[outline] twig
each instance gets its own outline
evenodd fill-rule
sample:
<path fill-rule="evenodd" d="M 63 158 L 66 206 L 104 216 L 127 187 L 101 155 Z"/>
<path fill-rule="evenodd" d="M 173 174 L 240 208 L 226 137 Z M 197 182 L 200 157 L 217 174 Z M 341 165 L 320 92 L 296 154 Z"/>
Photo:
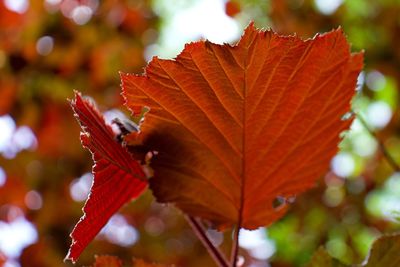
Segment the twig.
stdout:
<path fill-rule="evenodd" d="M 207 236 L 205 230 L 199 221 L 195 218 L 188 215 L 185 215 L 185 217 L 191 227 L 196 235 L 206 248 L 207 250 L 219 267 L 229 267 L 228 263 L 226 259 L 219 249 L 214 246 Z"/>
<path fill-rule="evenodd" d="M 367 123 L 360 114 L 356 113 L 355 112 L 356 116 L 363 126 L 368 132 L 378 143 L 380 150 L 381 150 L 384 157 L 388 163 L 393 169 L 396 172 L 400 172 L 400 167 L 396 162 L 392 156 L 390 154 L 383 143 L 374 132 L 370 128 Z"/>
<path fill-rule="evenodd" d="M 231 265 L 232 267 L 236 267 L 237 265 L 237 261 L 239 249 L 239 240 L 240 224 L 238 224 L 234 231 L 234 236 L 232 245 L 231 260 Z"/>

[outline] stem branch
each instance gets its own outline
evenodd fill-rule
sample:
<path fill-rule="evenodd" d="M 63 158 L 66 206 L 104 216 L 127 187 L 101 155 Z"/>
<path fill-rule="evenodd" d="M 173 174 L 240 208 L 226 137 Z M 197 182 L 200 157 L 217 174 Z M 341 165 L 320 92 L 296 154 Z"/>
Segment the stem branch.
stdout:
<path fill-rule="evenodd" d="M 233 240 L 231 254 L 231 265 L 232 267 L 236 267 L 237 265 L 237 260 L 239 248 L 239 237 L 240 227 L 239 225 L 235 228 L 234 233 L 234 235 Z"/>
<path fill-rule="evenodd" d="M 219 267 L 229 267 L 228 263 L 226 259 L 219 249 L 214 246 L 207 236 L 204 228 L 200 222 L 195 218 L 188 215 L 185 215 L 185 217 L 191 227 L 198 238 L 203 244 L 216 263 L 217 263 Z"/>
<path fill-rule="evenodd" d="M 384 157 L 393 170 L 397 172 L 400 172 L 400 167 L 396 162 L 392 156 L 390 154 L 383 143 L 374 132 L 370 128 L 367 123 L 360 114 L 355 113 L 357 117 L 363 126 L 368 132 L 378 143 L 380 150 L 381 150 Z"/>

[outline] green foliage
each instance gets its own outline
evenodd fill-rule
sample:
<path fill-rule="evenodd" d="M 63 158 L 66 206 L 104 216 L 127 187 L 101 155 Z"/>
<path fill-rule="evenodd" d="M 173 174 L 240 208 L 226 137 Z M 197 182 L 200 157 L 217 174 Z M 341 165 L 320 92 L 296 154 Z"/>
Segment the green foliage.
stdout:
<path fill-rule="evenodd" d="M 373 243 L 370 253 L 363 263 L 350 266 L 357 267 L 394 267 L 399 265 L 400 259 L 400 255 L 398 252 L 400 248 L 400 235 L 387 235 L 379 238 Z M 342 263 L 338 260 L 331 257 L 327 251 L 322 248 L 319 248 L 312 258 L 310 263 L 306 267 L 344 267 L 349 266 Z"/>

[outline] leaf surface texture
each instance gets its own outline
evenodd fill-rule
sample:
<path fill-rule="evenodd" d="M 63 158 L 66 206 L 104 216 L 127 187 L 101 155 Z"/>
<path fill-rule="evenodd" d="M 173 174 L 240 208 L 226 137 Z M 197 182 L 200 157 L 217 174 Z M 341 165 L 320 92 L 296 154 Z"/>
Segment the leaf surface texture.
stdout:
<path fill-rule="evenodd" d="M 236 46 L 219 45 L 204 41 L 188 44 L 175 60 L 152 59 L 143 75 L 121 74 L 123 93 L 128 108 L 135 114 L 139 114 L 143 107 L 148 107 L 138 137 L 149 151 L 157 151 L 151 162 L 154 173 L 150 186 L 159 202 L 174 202 L 179 208 L 193 216 L 199 216 L 215 223 L 220 228 L 238 224 L 248 229 L 270 224 L 283 215 L 291 198 L 313 186 L 328 168 L 331 157 L 337 152 L 337 145 L 340 140 L 339 134 L 350 126 L 352 120 L 340 120 L 350 108 L 350 101 L 355 92 L 356 81 L 363 64 L 363 54 L 351 54 L 349 46 L 341 29 L 304 41 L 297 37 L 280 36 L 272 31 L 258 31 L 251 23 Z M 277 200 L 281 200 L 282 205 L 273 205 Z"/>
<path fill-rule="evenodd" d="M 84 214 L 71 233 L 72 243 L 68 254 L 66 258 L 76 261 L 84 249 L 108 221 L 112 215 L 118 211 L 122 205 L 133 199 L 137 198 L 147 187 L 146 177 L 139 163 L 133 159 L 121 144 L 116 141 L 115 135 L 112 129 L 105 121 L 103 117 L 92 103 L 77 93 L 75 99 L 70 102 L 76 117 L 82 127 L 81 138 L 82 145 L 90 151 L 95 164 L 92 171 L 94 176 L 94 180 L 87 200 L 83 209 Z"/>

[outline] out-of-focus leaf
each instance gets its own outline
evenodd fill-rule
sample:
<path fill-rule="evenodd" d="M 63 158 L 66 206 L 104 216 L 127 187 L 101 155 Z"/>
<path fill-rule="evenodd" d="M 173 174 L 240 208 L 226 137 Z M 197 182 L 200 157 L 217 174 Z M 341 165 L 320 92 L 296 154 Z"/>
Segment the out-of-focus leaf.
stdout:
<path fill-rule="evenodd" d="M 15 81 L 11 79 L 10 78 L 7 82 L 1 75 L 0 78 L 0 116 L 5 114 L 9 112 L 9 111 L 13 105 L 16 97 L 17 91 L 17 86 Z"/>
<path fill-rule="evenodd" d="M 154 263 L 150 263 L 143 261 L 145 260 L 138 259 L 134 259 L 133 262 L 133 267 L 167 267 L 167 265 L 160 264 Z"/>
<path fill-rule="evenodd" d="M 400 234 L 395 234 L 393 235 L 389 235 L 379 238 L 375 241 L 373 245 L 366 263 L 361 266 L 368 267 L 395 267 L 400 266 Z"/>
<path fill-rule="evenodd" d="M 393 235 L 388 235 L 378 238 L 373 244 L 371 249 L 370 254 L 363 264 L 356 265 L 350 265 L 356 267 L 356 266 L 363 267 L 395 267 L 400 266 L 400 234 L 395 234 Z M 308 267 L 345 267 L 348 265 L 345 265 L 333 258 L 321 247 L 314 255 Z"/>
<path fill-rule="evenodd" d="M 251 23 L 236 46 L 213 44 L 207 41 L 188 44 L 180 55 L 174 60 L 153 59 L 143 76 L 122 74 L 123 95 L 126 99 L 126 105 L 137 115 L 145 106 L 151 110 L 146 113 L 138 137 L 149 151 L 158 151 L 151 164 L 156 173 L 149 183 L 159 202 L 172 202 L 187 213 L 210 220 L 220 228 L 237 224 L 249 229 L 272 223 L 285 213 L 289 199 L 313 186 L 317 180 L 328 168 L 331 157 L 336 153 L 339 134 L 350 126 L 351 120 L 344 121 L 340 118 L 350 109 L 350 101 L 355 92 L 356 78 L 363 64 L 363 54 L 350 54 L 349 46 L 341 29 L 304 41 L 297 37 L 280 36 L 272 31 L 258 31 Z"/>
<path fill-rule="evenodd" d="M 122 266 L 122 262 L 118 257 L 103 255 L 105 256 L 96 256 L 94 265 L 92 266 L 95 267 L 120 267 Z"/>
<path fill-rule="evenodd" d="M 238 2 L 235 0 L 230 0 L 225 3 L 225 12 L 228 16 L 233 17 L 239 13 L 240 13 L 241 9 L 239 2 Z"/>
<path fill-rule="evenodd" d="M 139 163 L 133 159 L 121 144 L 117 142 L 115 135 L 111 127 L 105 123 L 105 120 L 92 103 L 87 99 L 82 98 L 80 94 L 76 93 L 75 100 L 71 101 L 71 105 L 82 128 L 81 137 L 82 145 L 92 153 L 93 159 L 95 164 L 93 168 L 94 179 L 88 199 L 83 210 L 85 214 L 76 225 L 71 234 L 72 239 L 72 243 L 66 259 L 70 259 L 75 262 L 84 249 L 107 222 L 112 215 L 125 203 L 140 196 L 147 187 L 146 177 Z"/>
<path fill-rule="evenodd" d="M 13 12 L 9 10 L 4 6 L 4 2 L 2 0 L 0 3 L 0 27 L 2 27 L 2 30 L 7 29 L 11 29 L 15 27 L 20 27 L 23 17 L 22 15 L 15 12 Z"/>
<path fill-rule="evenodd" d="M 119 267 L 124 266 L 122 262 L 119 258 L 114 256 L 103 255 L 101 256 L 96 256 L 94 265 L 91 267 Z M 133 259 L 133 267 L 169 267 L 166 265 L 159 264 L 153 263 L 149 263 L 141 259 Z"/>
<path fill-rule="evenodd" d="M 323 248 L 321 246 L 313 256 L 310 263 L 309 263 L 308 267 L 347 267 L 339 261 L 331 257 L 327 251 Z"/>

